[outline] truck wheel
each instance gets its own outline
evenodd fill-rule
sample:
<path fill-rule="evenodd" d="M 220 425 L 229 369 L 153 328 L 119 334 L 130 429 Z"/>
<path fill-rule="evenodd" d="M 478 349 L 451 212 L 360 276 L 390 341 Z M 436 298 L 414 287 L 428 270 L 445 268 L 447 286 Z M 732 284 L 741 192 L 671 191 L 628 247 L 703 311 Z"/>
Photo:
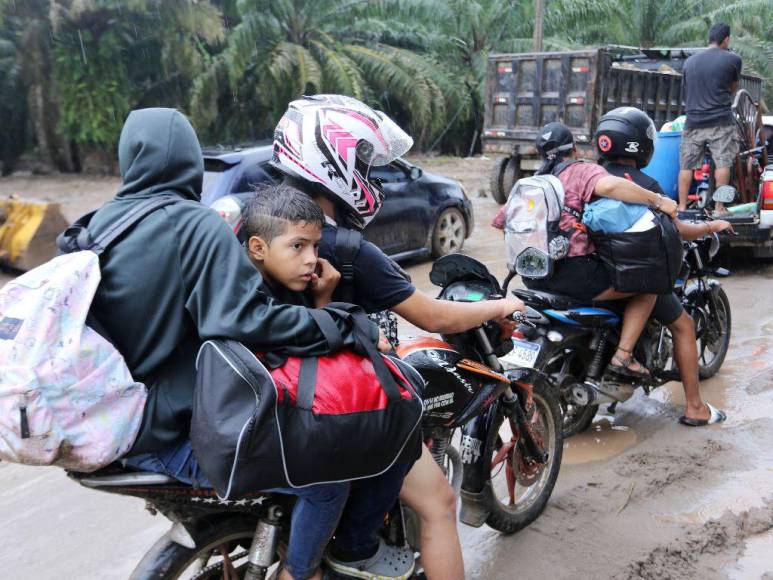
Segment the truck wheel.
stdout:
<path fill-rule="evenodd" d="M 520 157 L 516 155 L 517 156 L 510 157 L 506 166 L 505 167 L 502 180 L 505 200 L 506 201 L 514 185 L 522 176 L 520 166 Z"/>
<path fill-rule="evenodd" d="M 490 189 L 493 199 L 498 203 L 503 205 L 506 201 L 506 195 L 504 189 L 503 182 L 504 172 L 509 160 L 508 156 L 496 160 L 490 176 Z"/>

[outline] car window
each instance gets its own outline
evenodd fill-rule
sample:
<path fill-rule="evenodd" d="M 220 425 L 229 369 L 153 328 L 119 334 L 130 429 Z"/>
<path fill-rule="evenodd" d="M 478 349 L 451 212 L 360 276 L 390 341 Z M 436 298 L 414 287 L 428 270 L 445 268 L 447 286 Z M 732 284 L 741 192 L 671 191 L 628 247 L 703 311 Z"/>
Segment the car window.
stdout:
<path fill-rule="evenodd" d="M 370 169 L 369 178 L 376 178 L 380 179 L 382 183 L 390 183 L 409 180 L 407 175 L 398 167 L 393 164 L 390 164 L 385 166 L 373 167 Z"/>
<path fill-rule="evenodd" d="M 219 159 L 205 158 L 201 200 L 206 205 L 210 205 L 214 200 L 227 194 L 227 191 L 221 191 L 227 186 L 227 182 L 231 179 L 233 165 L 226 163 Z"/>
<path fill-rule="evenodd" d="M 241 193 L 250 192 L 255 185 L 268 182 L 272 184 L 275 180 L 263 164 L 245 166 L 242 174 L 236 184 L 232 189 L 232 193 Z"/>

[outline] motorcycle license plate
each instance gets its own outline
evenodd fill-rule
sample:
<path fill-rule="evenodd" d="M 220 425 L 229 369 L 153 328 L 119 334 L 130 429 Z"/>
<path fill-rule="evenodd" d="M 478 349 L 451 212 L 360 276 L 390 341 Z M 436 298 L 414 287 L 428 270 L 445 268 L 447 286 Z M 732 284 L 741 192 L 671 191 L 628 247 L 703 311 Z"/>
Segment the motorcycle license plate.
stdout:
<path fill-rule="evenodd" d="M 499 360 L 512 365 L 523 368 L 533 368 L 537 360 L 541 347 L 539 344 L 521 340 L 513 339 L 513 343 L 514 347 L 512 351 Z"/>

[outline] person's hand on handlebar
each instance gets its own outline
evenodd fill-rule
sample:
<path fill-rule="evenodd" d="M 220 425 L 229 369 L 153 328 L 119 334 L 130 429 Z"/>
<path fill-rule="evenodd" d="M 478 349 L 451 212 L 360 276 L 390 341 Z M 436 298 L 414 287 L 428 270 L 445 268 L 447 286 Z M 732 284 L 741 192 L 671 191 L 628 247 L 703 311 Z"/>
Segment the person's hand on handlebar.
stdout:
<path fill-rule="evenodd" d="M 514 312 L 522 312 L 526 309 L 523 301 L 517 298 L 503 298 L 505 299 L 495 301 L 501 308 L 501 316 L 494 321 L 500 326 L 502 331 L 501 335 L 503 339 L 511 336 L 517 325 L 517 323 L 512 316 Z"/>
<path fill-rule="evenodd" d="M 708 222 L 710 233 L 720 233 L 727 230 L 732 234 L 736 234 L 731 223 L 725 220 L 717 219 Z"/>

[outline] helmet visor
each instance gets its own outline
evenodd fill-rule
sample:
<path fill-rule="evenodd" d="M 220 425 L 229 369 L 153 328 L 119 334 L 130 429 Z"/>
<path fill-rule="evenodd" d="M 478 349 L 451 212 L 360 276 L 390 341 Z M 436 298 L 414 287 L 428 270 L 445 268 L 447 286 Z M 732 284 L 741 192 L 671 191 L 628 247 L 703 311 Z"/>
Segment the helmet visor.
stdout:
<path fill-rule="evenodd" d="M 408 152 L 413 144 L 413 139 L 385 114 L 377 112 L 381 116 L 377 132 L 377 142 L 373 143 L 362 139 L 358 144 L 356 150 L 357 157 L 365 164 L 375 166 L 381 166 L 386 165 Z"/>

